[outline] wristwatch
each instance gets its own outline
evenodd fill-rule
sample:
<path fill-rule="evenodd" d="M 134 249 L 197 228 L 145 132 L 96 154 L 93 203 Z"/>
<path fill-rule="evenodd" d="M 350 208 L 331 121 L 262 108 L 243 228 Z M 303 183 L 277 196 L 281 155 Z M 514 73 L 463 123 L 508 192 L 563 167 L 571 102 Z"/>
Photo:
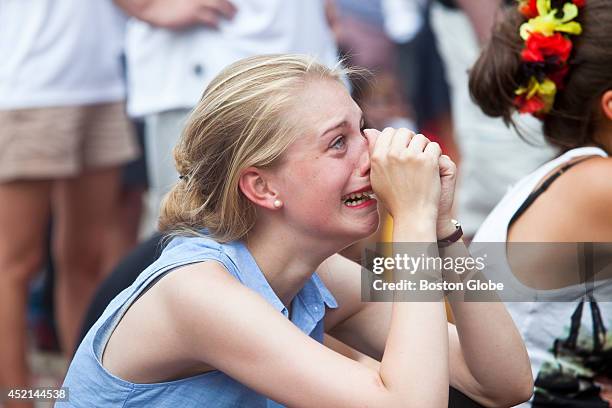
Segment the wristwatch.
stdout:
<path fill-rule="evenodd" d="M 454 219 L 451 219 L 451 222 L 455 227 L 456 228 L 454 232 L 446 238 L 440 239 L 437 241 L 438 245 L 438 247 L 446 247 L 458 241 L 463 235 L 463 231 L 460 222 Z"/>

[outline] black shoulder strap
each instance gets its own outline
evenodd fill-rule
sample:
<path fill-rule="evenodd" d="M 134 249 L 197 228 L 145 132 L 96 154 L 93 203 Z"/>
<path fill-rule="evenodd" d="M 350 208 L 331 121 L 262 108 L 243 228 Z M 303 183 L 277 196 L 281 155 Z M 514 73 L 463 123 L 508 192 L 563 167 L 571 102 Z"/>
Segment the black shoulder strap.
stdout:
<path fill-rule="evenodd" d="M 546 179 L 544 181 L 539 187 L 530 194 L 520 207 L 515 213 L 509 222 L 508 227 L 512 226 L 515 221 L 531 206 L 540 195 L 546 191 L 555 180 L 570 168 L 581 162 L 593 157 L 600 157 L 598 156 L 589 156 L 582 158 L 566 164 Z"/>

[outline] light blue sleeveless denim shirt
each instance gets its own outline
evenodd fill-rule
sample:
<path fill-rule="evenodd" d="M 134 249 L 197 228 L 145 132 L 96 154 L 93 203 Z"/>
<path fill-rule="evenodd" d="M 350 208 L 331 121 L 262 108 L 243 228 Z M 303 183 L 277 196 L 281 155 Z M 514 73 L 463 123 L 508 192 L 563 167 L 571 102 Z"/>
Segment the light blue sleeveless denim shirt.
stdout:
<path fill-rule="evenodd" d="M 220 371 L 214 371 L 174 381 L 148 384 L 137 384 L 122 380 L 109 372 L 100 363 L 102 353 L 112 332 L 130 305 L 157 278 L 180 266 L 207 260 L 217 260 L 243 284 L 263 296 L 269 303 L 287 318 L 289 313 L 270 286 L 244 243 L 238 240 L 223 245 L 207 237 L 176 237 L 167 246 L 159 259 L 139 275 L 135 282 L 119 294 L 108 306 L 100 318 L 90 330 L 79 347 L 71 363 L 63 385 L 69 389 L 69 401 L 56 403 L 56 407 L 102 407 L 106 408 L 157 407 L 161 408 L 192 407 L 218 408 L 233 407 L 280 407 L 281 405 L 250 389 Z M 314 272 L 311 278 L 293 300 L 291 321 L 305 333 L 318 341 L 323 342 L 325 307 L 337 308 L 336 300 Z"/>

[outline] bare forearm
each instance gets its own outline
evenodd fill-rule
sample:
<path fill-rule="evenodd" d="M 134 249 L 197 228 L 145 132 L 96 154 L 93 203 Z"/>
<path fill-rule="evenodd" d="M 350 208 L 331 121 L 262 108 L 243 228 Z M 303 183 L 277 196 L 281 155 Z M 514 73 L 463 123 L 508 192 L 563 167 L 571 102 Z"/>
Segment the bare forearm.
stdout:
<path fill-rule="evenodd" d="M 390 330 L 380 369 L 381 378 L 389 390 L 402 394 L 402 398 L 406 401 L 414 400 L 415 396 L 419 395 L 419 401 L 415 401 L 415 406 L 442 407 L 447 406 L 448 400 L 449 373 L 448 356 L 448 340 L 444 306 L 443 302 L 398 302 L 393 305 Z"/>
<path fill-rule="evenodd" d="M 329 348 L 337 352 L 372 369 L 378 371 L 380 370 L 380 362 L 365 354 L 351 347 L 345 343 L 328 334 L 325 334 L 324 339 L 324 344 Z"/>
<path fill-rule="evenodd" d="M 524 395 L 532 388 L 532 377 L 529 359 L 522 339 L 511 317 L 500 300 L 489 299 L 485 302 L 474 302 L 464 301 L 458 297 L 451 295 L 449 300 L 455 320 L 462 353 L 470 373 L 490 398 L 497 401 L 519 403 L 515 399 L 524 399 Z M 465 258 L 471 256 L 462 241 L 440 250 L 441 257 Z M 452 271 L 445 274 L 448 280 L 453 280 Z M 506 358 L 502 356 L 512 356 L 512 358 Z"/>
<path fill-rule="evenodd" d="M 390 328 L 380 369 L 381 377 L 389 389 L 405 394 L 405 398 L 416 395 L 420 395 L 421 400 L 416 402 L 418 406 L 438 407 L 447 406 L 448 400 L 449 371 L 448 360 L 448 342 L 446 316 L 442 293 L 439 293 L 439 301 L 423 302 L 409 302 L 404 299 L 397 299 L 392 308 Z M 422 247 L 437 252 L 436 248 L 430 244 L 436 241 L 434 224 L 417 223 L 404 224 L 400 222 L 394 224 L 393 240 L 395 245 L 405 242 L 411 242 L 416 244 L 406 244 L 405 248 L 399 246 L 395 248 L 401 250 L 413 248 L 420 253 Z"/>
<path fill-rule="evenodd" d="M 216 28 L 222 19 L 232 19 L 237 10 L 229 0 L 193 0 L 189 1 L 181 0 L 114 0 L 116 4 L 128 14 L 153 26 L 171 30 L 181 30 L 190 28 L 196 26 L 203 26 L 211 28 Z"/>
<path fill-rule="evenodd" d="M 503 304 L 497 303 L 460 302 L 454 306 L 451 301 L 462 352 L 468 369 L 487 397 L 500 405 L 507 406 L 515 405 L 528 399 L 533 388 L 533 380 L 530 365 L 530 361 L 525 349 L 522 339 L 516 330 L 514 324 L 507 314 Z"/>
<path fill-rule="evenodd" d="M 145 21 L 147 21 L 148 15 L 149 10 L 154 0 L 114 0 L 115 4 L 119 7 L 126 13 L 129 15 Z"/>
<path fill-rule="evenodd" d="M 468 17 L 476 34 L 480 44 L 484 43 L 488 40 L 498 12 L 501 5 L 501 0 L 457 0 L 457 2 L 464 11 Z"/>

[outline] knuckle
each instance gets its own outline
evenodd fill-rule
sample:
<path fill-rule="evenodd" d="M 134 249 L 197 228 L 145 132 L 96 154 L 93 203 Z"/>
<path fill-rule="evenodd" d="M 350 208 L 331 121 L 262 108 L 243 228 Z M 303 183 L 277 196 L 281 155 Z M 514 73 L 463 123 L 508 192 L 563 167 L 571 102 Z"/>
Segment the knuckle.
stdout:
<path fill-rule="evenodd" d="M 388 155 L 389 161 L 393 162 L 394 163 L 398 163 L 404 161 L 404 159 L 403 155 L 399 152 L 395 151 L 391 151 Z"/>
<path fill-rule="evenodd" d="M 429 143 L 429 139 L 422 134 L 415 134 L 413 138 L 413 140 L 418 142 L 427 144 Z"/>
<path fill-rule="evenodd" d="M 405 155 L 404 160 L 407 162 L 416 165 L 420 165 L 422 159 L 418 156 L 420 155 L 416 155 L 410 152 L 409 152 Z"/>
<path fill-rule="evenodd" d="M 395 129 L 390 127 L 385 127 L 387 128 L 384 128 L 381 134 L 383 135 L 390 136 L 394 134 L 395 133 Z"/>
<path fill-rule="evenodd" d="M 412 133 L 409 129 L 405 128 L 399 128 L 397 131 L 398 134 L 410 135 Z"/>
<path fill-rule="evenodd" d="M 373 164 L 377 164 L 381 162 L 381 157 L 378 153 L 374 152 L 370 157 L 370 162 Z"/>
<path fill-rule="evenodd" d="M 437 165 L 437 158 L 427 154 L 420 154 L 419 157 L 420 162 L 423 166 L 430 167 Z"/>

